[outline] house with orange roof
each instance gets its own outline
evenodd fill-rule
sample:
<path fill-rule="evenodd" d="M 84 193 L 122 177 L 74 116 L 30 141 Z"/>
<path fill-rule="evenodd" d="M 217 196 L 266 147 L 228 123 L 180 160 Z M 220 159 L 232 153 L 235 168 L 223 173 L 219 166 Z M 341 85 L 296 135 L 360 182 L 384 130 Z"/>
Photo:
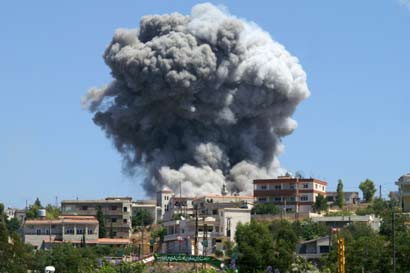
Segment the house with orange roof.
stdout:
<path fill-rule="evenodd" d="M 93 216 L 77 216 L 71 215 L 69 216 L 61 216 L 57 219 L 50 220 L 44 218 L 28 220 L 24 222 L 23 231 L 23 237 L 25 243 L 33 245 L 35 249 L 45 249 L 50 248 L 53 244 L 64 243 L 71 243 L 77 245 L 84 243 L 88 245 L 104 244 L 105 245 L 126 245 L 130 243 L 129 239 L 113 238 L 98 238 L 99 224 L 97 219 Z"/>

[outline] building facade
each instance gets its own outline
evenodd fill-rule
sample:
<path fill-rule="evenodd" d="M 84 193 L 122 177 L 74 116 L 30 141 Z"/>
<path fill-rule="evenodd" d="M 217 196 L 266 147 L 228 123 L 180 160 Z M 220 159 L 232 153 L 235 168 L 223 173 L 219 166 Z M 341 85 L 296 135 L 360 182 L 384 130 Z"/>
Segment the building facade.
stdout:
<path fill-rule="evenodd" d="M 347 205 L 354 205 L 359 203 L 360 201 L 358 192 L 344 192 L 344 204 Z M 337 192 L 327 192 L 326 195 L 327 201 L 331 203 L 335 203 L 336 201 L 337 196 Z"/>
<path fill-rule="evenodd" d="M 85 243 L 96 243 L 98 239 L 98 222 L 94 216 L 63 216 L 58 219 L 53 220 L 41 219 L 28 220 L 24 223 L 23 232 L 24 242 L 33 245 L 36 249 L 43 248 L 48 248 L 50 244 L 62 242 L 68 242 L 76 244 L 81 244 L 85 239 Z"/>
<path fill-rule="evenodd" d="M 99 209 L 101 209 L 105 220 L 104 224 L 107 232 L 107 236 L 111 235 L 114 238 L 122 238 L 129 239 L 131 233 L 132 201 L 132 197 L 109 197 L 101 200 L 64 200 L 61 204 L 62 215 L 67 216 L 73 215 L 84 216 L 96 216 Z"/>
<path fill-rule="evenodd" d="M 159 219 L 161 219 L 161 207 L 157 206 L 156 200 L 139 200 L 132 203 L 132 216 L 136 216 L 137 215 L 139 211 L 144 210 L 148 212 L 151 217 L 154 224 L 157 224 Z"/>
<path fill-rule="evenodd" d="M 289 176 L 280 176 L 276 179 L 260 179 L 254 180 L 254 193 L 255 201 L 261 203 L 273 203 L 282 209 L 287 212 L 303 213 L 310 212 L 312 206 L 316 200 L 316 196 L 320 195 L 326 196 L 326 192 L 327 182 L 312 178 L 301 178 Z"/>
<path fill-rule="evenodd" d="M 396 183 L 399 189 L 399 201 L 403 212 L 410 212 L 410 173 L 404 175 L 400 177 Z"/>
<path fill-rule="evenodd" d="M 253 196 L 225 196 L 209 195 L 196 198 L 192 201 L 192 205 L 186 204 L 186 210 L 182 209 L 178 206 L 175 206 L 167 213 L 179 216 L 164 220 L 163 225 L 166 228 L 167 234 L 164 238 L 164 247 L 163 251 L 169 253 L 180 253 L 204 255 L 209 255 L 217 249 L 222 250 L 224 241 L 235 241 L 235 236 L 236 228 L 239 223 L 249 223 L 251 218 L 250 212 L 252 207 L 253 200 Z M 175 199 L 181 201 L 187 200 L 182 198 Z"/>
<path fill-rule="evenodd" d="M 322 237 L 306 241 L 302 241 L 297 244 L 296 250 L 296 254 L 306 260 L 318 260 L 324 255 L 325 255 L 329 254 L 330 250 L 331 241 L 328 236 L 324 236 L 326 237 Z"/>

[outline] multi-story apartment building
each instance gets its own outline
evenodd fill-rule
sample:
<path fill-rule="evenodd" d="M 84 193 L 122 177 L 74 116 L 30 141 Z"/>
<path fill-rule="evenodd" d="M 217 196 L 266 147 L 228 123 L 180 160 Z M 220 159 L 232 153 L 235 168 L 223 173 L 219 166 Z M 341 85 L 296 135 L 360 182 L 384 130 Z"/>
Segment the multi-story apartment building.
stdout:
<path fill-rule="evenodd" d="M 397 186 L 398 184 L 399 190 L 399 201 L 403 212 L 410 212 L 410 173 L 409 173 L 400 177 L 396 183 Z"/>
<path fill-rule="evenodd" d="M 50 220 L 46 219 L 34 219 L 25 221 L 23 231 L 24 242 L 32 245 L 37 249 L 46 249 L 52 247 L 53 244 L 64 243 L 69 243 L 77 245 L 84 243 L 88 245 L 110 245 L 117 246 L 129 244 L 129 239 L 107 238 L 98 238 L 99 228 L 99 224 L 97 220 L 94 216 L 62 216 L 57 219 Z"/>
<path fill-rule="evenodd" d="M 312 178 L 301 178 L 289 176 L 280 176 L 276 179 L 260 179 L 254 180 L 254 196 L 256 202 L 264 203 L 268 202 L 273 203 L 288 212 L 293 212 L 297 213 L 306 212 L 310 212 L 312 204 L 316 201 L 316 197 L 320 194 L 321 195 L 326 196 L 326 192 L 327 182 Z"/>
<path fill-rule="evenodd" d="M 107 232 L 107 237 L 111 235 L 114 238 L 129 238 L 131 234 L 132 201 L 132 197 L 109 197 L 101 200 L 65 200 L 61 202 L 62 215 L 96 216 L 99 208 L 101 209 L 105 219 L 105 228 Z"/>
<path fill-rule="evenodd" d="M 36 248 L 48 248 L 50 244 L 61 242 L 70 242 L 76 244 L 80 244 L 85 237 L 85 243 L 96 242 L 98 238 L 98 222 L 94 216 L 63 216 L 58 219 L 53 220 L 41 219 L 27 220 L 24 224 L 23 232 L 25 243 L 31 244 Z"/>
<path fill-rule="evenodd" d="M 164 219 L 163 226 L 167 229 L 167 234 L 164 239 L 164 251 L 168 253 L 182 253 L 195 254 L 195 249 L 197 249 L 197 254 L 203 254 L 208 255 L 217 249 L 222 249 L 223 242 L 228 241 L 234 241 L 234 237 L 238 223 L 249 223 L 251 218 L 250 212 L 253 200 L 253 196 L 226 196 L 208 195 L 192 199 L 192 204 L 186 204 L 186 209 L 175 206 L 168 211 L 169 215 L 177 215 L 178 217 Z M 187 199 L 177 198 L 176 201 L 184 201 Z M 197 243 L 195 248 L 195 240 Z"/>

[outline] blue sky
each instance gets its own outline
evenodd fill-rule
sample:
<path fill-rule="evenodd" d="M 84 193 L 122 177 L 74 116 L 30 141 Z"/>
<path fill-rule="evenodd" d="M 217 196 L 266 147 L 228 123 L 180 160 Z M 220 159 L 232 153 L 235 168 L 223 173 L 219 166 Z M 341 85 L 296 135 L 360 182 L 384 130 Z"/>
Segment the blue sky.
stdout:
<path fill-rule="evenodd" d="M 1 82 L 0 119 L 0 201 L 9 206 L 24 207 L 26 200 L 31 204 L 37 196 L 45 203 L 72 198 L 98 198 L 115 195 L 126 195 L 139 199 L 145 196 L 139 184 L 144 175 L 130 178 L 121 173 L 121 158 L 105 135 L 92 121 L 89 113 L 81 109 L 80 100 L 89 88 L 110 82 L 109 71 L 102 59 L 102 54 L 117 27 L 133 28 L 138 26 L 140 17 L 146 14 L 160 14 L 174 12 L 189 14 L 191 8 L 197 1 L 124 1 L 5 1 L 0 4 L 0 78 Z M 285 168 L 329 181 L 329 189 L 335 189 L 337 179 L 343 178 L 346 190 L 357 190 L 357 185 L 367 177 L 383 185 L 383 195 L 396 188 L 394 182 L 401 175 L 410 171 L 409 159 L 410 151 L 410 94 L 409 90 L 410 68 L 410 6 L 399 0 L 373 1 L 308 1 L 284 0 L 280 1 L 215 1 L 211 3 L 225 5 L 233 15 L 255 22 L 299 59 L 307 73 L 311 97 L 301 104 L 294 116 L 300 125 L 294 133 L 283 140 L 286 147 L 280 161 Z"/>

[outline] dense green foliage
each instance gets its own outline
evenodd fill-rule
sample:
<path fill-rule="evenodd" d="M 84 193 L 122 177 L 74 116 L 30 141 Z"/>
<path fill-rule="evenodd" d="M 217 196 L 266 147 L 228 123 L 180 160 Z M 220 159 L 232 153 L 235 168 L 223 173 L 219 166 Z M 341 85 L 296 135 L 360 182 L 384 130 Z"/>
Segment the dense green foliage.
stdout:
<path fill-rule="evenodd" d="M 339 208 L 343 208 L 344 204 L 344 198 L 343 183 L 341 179 L 338 180 L 337 189 L 336 204 Z"/>
<path fill-rule="evenodd" d="M 61 213 L 60 208 L 49 204 L 45 207 L 44 207 L 38 197 L 36 199 L 33 204 L 28 207 L 26 213 L 26 219 L 31 219 L 38 218 L 38 210 L 41 209 L 45 209 L 46 211 L 46 218 L 49 219 L 56 219 Z"/>
<path fill-rule="evenodd" d="M 362 192 L 363 194 L 363 198 L 364 198 L 366 202 L 371 202 L 376 191 L 376 188 L 372 180 L 368 179 L 366 179 L 366 180 L 360 183 L 359 188 Z"/>
<path fill-rule="evenodd" d="M 132 218 L 132 227 L 134 228 L 140 226 L 147 226 L 152 224 L 154 220 L 151 214 L 150 214 L 148 210 L 144 209 L 138 209 L 135 214 Z"/>
<path fill-rule="evenodd" d="M 326 211 L 328 209 L 327 198 L 320 194 L 318 194 L 316 198 L 315 202 L 312 206 L 312 207 L 316 212 L 321 213 L 322 211 Z"/>
<path fill-rule="evenodd" d="M 251 272 L 255 269 L 264 269 L 275 264 L 276 264 L 276 258 L 273 254 L 277 251 L 274 246 L 274 242 L 268 225 L 263 223 L 257 223 L 256 221 L 252 221 L 251 223 L 243 225 L 238 225 L 236 232 L 236 239 L 238 251 L 239 252 L 238 263 L 245 272 Z"/>
<path fill-rule="evenodd" d="M 279 207 L 272 203 L 257 203 L 252 209 L 252 214 L 279 214 L 281 211 Z"/>
<path fill-rule="evenodd" d="M 97 207 L 97 212 L 96 217 L 99 223 L 99 238 L 105 238 L 106 236 L 105 220 L 104 215 L 102 211 L 101 205 Z"/>
<path fill-rule="evenodd" d="M 0 272 L 26 273 L 31 266 L 32 261 L 31 254 L 31 248 L 23 244 L 21 240 L 14 230 L 9 231 L 6 216 L 4 212 L 4 205 L 0 203 Z"/>

